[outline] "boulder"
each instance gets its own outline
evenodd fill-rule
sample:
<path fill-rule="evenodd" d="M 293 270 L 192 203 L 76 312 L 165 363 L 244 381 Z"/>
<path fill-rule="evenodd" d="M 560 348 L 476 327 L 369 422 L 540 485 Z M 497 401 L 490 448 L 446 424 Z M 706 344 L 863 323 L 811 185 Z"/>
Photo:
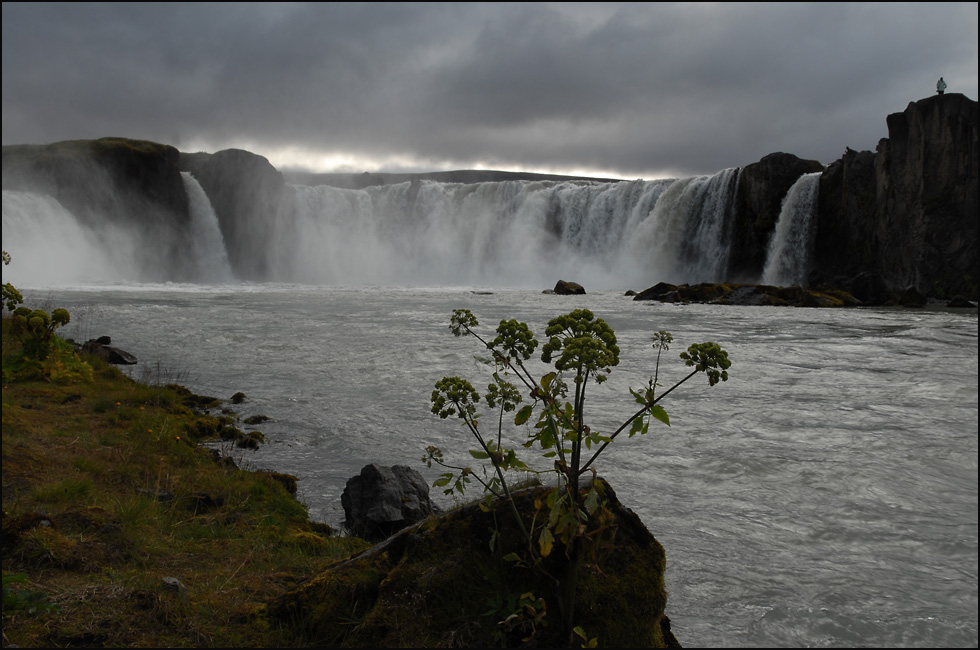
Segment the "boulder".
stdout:
<path fill-rule="evenodd" d="M 879 273 L 869 271 L 858 275 L 851 279 L 844 288 L 866 305 L 883 305 L 892 299 L 892 293 L 889 289 L 884 277 Z"/>
<path fill-rule="evenodd" d="M 505 554 L 526 552 L 506 501 L 482 502 L 464 505 L 402 531 L 354 557 L 331 565 L 324 572 L 271 602 L 267 611 L 273 620 L 287 622 L 306 636 L 301 641 L 350 647 L 566 647 L 570 639 L 563 635 L 554 583 L 540 570 L 502 558 Z M 610 485 L 600 478 L 595 484 L 608 516 L 602 520 L 602 535 L 596 529 L 588 537 L 576 592 L 575 622 L 606 647 L 679 647 L 665 612 L 667 594 L 664 583 L 666 551 L 635 513 L 620 503 Z M 548 518 L 546 486 L 513 491 L 513 502 L 526 522 Z M 559 539 L 546 564 L 552 576 L 562 576 L 567 554 Z M 525 608 L 516 608 L 513 601 L 524 593 L 539 603 L 533 619 Z"/>
<path fill-rule="evenodd" d="M 657 300 L 666 301 L 664 298 L 672 294 L 676 297 L 678 286 L 664 282 L 660 282 L 653 286 L 634 295 L 634 300 Z"/>
<path fill-rule="evenodd" d="M 361 469 L 360 474 L 348 480 L 341 499 L 346 518 L 345 526 L 354 534 L 369 541 L 382 540 L 401 529 L 417 522 L 433 513 L 433 507 L 430 501 L 428 485 L 420 473 L 406 466 L 397 465 L 389 467 L 370 464 Z"/>
<path fill-rule="evenodd" d="M 133 355 L 121 349 L 110 346 L 111 340 L 109 336 L 103 336 L 96 339 L 92 339 L 83 344 L 80 349 L 102 359 L 111 364 L 120 365 L 134 365 L 138 363 L 138 359 Z"/>
<path fill-rule="evenodd" d="M 958 295 L 952 298 L 946 305 L 949 308 L 955 308 L 976 309 L 978 305 L 974 302 L 968 300 L 962 296 Z"/>
<path fill-rule="evenodd" d="M 586 292 L 583 286 L 577 283 L 561 280 L 559 280 L 556 284 L 552 292 L 559 295 L 585 295 Z"/>
<path fill-rule="evenodd" d="M 914 286 L 909 286 L 901 294 L 898 298 L 898 301 L 901 306 L 918 308 L 923 307 L 927 304 L 926 296 L 922 295 Z"/>
<path fill-rule="evenodd" d="M 700 303 L 704 304 L 785 306 L 808 307 L 850 307 L 860 303 L 851 294 L 844 290 L 830 288 L 819 291 L 811 290 L 797 286 L 785 287 L 777 287 L 768 285 L 703 283 L 677 286 L 664 283 L 660 283 L 636 295 L 635 300 L 656 300 L 662 302 Z"/>

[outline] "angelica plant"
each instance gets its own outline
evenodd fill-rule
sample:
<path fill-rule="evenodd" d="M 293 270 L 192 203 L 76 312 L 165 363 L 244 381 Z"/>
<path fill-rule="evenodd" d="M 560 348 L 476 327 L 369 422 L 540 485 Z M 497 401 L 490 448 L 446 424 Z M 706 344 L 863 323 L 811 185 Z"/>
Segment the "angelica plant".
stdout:
<path fill-rule="evenodd" d="M 550 320 L 545 330 L 546 342 L 541 348 L 540 360 L 553 369 L 538 378 L 527 365 L 540 344 L 526 323 L 502 319 L 492 340 L 478 332 L 479 322 L 469 309 L 454 310 L 449 327 L 454 337 L 473 336 L 491 353 L 491 382 L 482 396 L 468 380 L 453 376 L 437 381 L 431 397 L 432 412 L 442 418 L 458 417 L 478 447 L 469 451 L 471 458 L 489 463 L 482 473 L 468 466 L 451 465 L 438 447 L 429 446 L 423 459 L 430 468 L 434 463 L 448 469 L 433 483 L 447 492 L 463 494 L 473 479 L 483 486 L 487 506 L 496 498 L 507 503 L 526 544 L 522 554 L 510 553 L 506 557 L 546 573 L 542 559 L 549 557 L 560 541 L 568 557 L 561 577 L 551 576 L 564 629 L 574 635 L 574 603 L 585 542 L 598 539 L 609 524 L 609 514 L 593 480 L 584 485 L 581 478 L 588 471 L 595 477 L 594 464 L 606 448 L 626 430 L 629 437 L 646 434 L 653 419 L 669 426 L 669 418 L 660 401 L 698 373 L 706 373 L 710 387 L 727 379 L 731 362 L 726 351 L 713 342 L 694 344 L 679 356 L 692 370 L 668 389 L 658 393 L 661 356 L 673 342 L 670 333 L 661 330 L 651 338 L 657 354 L 652 375 L 644 388 L 629 390 L 639 407 L 606 434 L 590 425 L 586 405 L 591 385 L 603 383 L 620 360 L 620 351 L 613 329 L 589 310 L 579 309 Z M 554 465 L 538 472 L 554 472 L 558 483 L 541 503 L 548 515 L 526 523 L 514 504 L 506 475 L 512 470 L 535 471 L 517 457 L 504 432 L 517 426 L 523 448 L 538 448 Z M 487 418 L 478 407 L 482 399 L 493 416 Z"/>

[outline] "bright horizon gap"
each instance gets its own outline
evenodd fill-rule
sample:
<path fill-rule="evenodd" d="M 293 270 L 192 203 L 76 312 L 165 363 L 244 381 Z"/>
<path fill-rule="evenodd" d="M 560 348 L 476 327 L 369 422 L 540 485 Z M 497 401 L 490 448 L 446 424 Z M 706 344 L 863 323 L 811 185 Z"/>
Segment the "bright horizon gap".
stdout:
<path fill-rule="evenodd" d="M 278 148 L 265 147 L 256 142 L 241 141 L 233 143 L 217 145 L 207 142 L 194 142 L 178 149 L 185 152 L 215 152 L 231 148 L 242 149 L 264 157 L 280 171 L 301 172 L 319 174 L 357 174 L 366 173 L 399 174 L 430 173 L 466 170 L 491 171 L 585 177 L 616 180 L 656 180 L 687 177 L 697 175 L 669 169 L 643 173 L 621 173 L 604 168 L 595 168 L 583 166 L 553 166 L 547 165 L 533 166 L 506 163 L 494 164 L 481 161 L 462 161 L 451 159 L 438 160 L 407 155 L 393 155 L 382 158 L 341 151 L 324 152 L 293 146 Z"/>
<path fill-rule="evenodd" d="M 401 174 L 444 172 L 461 170 L 496 171 L 599 178 L 615 180 L 631 180 L 640 176 L 633 177 L 605 169 L 596 169 L 584 167 L 572 167 L 528 166 L 503 163 L 499 165 L 488 164 L 484 162 L 466 162 L 449 160 L 437 161 L 418 160 L 408 157 L 396 156 L 383 161 L 349 154 L 311 155 L 296 155 L 290 151 L 285 152 L 271 152 L 265 156 L 277 169 L 291 171 L 315 173 L 359 174 L 364 173 Z M 658 176 L 653 178 L 664 178 L 672 176 Z"/>

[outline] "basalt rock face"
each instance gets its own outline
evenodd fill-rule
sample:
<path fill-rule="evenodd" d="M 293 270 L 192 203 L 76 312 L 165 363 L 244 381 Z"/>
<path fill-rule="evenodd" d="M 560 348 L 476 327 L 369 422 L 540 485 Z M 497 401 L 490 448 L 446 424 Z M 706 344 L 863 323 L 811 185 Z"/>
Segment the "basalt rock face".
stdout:
<path fill-rule="evenodd" d="M 878 143 L 877 153 L 848 151 L 840 160 L 830 165 L 821 178 L 815 261 L 815 270 L 825 273 L 853 276 L 868 271 L 880 272 L 893 291 L 903 291 L 910 286 L 927 295 L 976 294 L 978 257 L 978 103 L 960 94 L 945 94 L 910 103 L 904 112 L 887 116 L 889 136 Z"/>
<path fill-rule="evenodd" d="M 181 169 L 190 172 L 206 192 L 217 217 L 224 239 L 230 263 L 237 277 L 248 280 L 264 280 L 269 276 L 271 244 L 277 231 L 276 222 L 283 217 L 283 203 L 286 186 L 281 173 L 273 167 L 266 158 L 243 150 L 230 149 L 211 154 L 204 153 L 180 154 Z"/>
<path fill-rule="evenodd" d="M 46 145 L 25 145 L 3 146 L 2 189 L 50 195 L 85 224 L 97 231 L 107 222 L 116 225 L 141 238 L 142 246 L 149 256 L 159 257 L 161 278 L 181 280 L 171 272 L 180 265 L 172 265 L 187 245 L 186 232 L 190 216 L 188 199 L 178 165 L 180 154 L 174 147 L 157 143 L 119 138 L 103 138 L 96 140 L 65 141 Z"/>
<path fill-rule="evenodd" d="M 791 186 L 804 174 L 822 171 L 825 167 L 818 161 L 804 160 L 787 153 L 773 153 L 742 169 L 740 173 L 728 276 L 732 278 L 759 278 L 765 265 L 769 242 L 779 217 L 783 200 Z"/>
<path fill-rule="evenodd" d="M 178 166 L 179 152 L 173 147 L 156 143 L 118 138 L 104 138 L 99 140 L 67 141 L 44 145 L 16 145 L 3 147 L 3 189 L 49 194 L 77 216 L 91 219 L 95 214 L 119 220 L 167 216 L 185 223 L 189 218 L 188 200 Z M 146 208 L 155 209 L 151 214 L 146 214 Z"/>
<path fill-rule="evenodd" d="M 842 158 L 828 166 L 820 178 L 818 205 L 818 216 L 814 252 L 815 272 L 843 277 L 852 276 L 868 270 L 878 270 L 880 266 L 875 220 L 876 202 L 875 179 L 875 154 L 869 151 L 855 151 L 848 149 Z"/>

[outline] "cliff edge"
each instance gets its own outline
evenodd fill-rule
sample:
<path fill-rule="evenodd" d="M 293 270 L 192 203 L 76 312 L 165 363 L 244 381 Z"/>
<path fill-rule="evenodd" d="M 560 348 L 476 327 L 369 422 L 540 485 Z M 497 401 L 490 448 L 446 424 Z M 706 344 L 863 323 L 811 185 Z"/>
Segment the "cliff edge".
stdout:
<path fill-rule="evenodd" d="M 830 165 L 821 177 L 817 233 L 815 244 L 815 271 L 828 275 L 853 276 L 869 271 L 879 273 L 888 287 L 897 291 L 911 287 L 924 294 L 941 297 L 959 294 L 976 296 L 978 257 L 978 103 L 960 94 L 944 94 L 910 103 L 904 112 L 887 116 L 888 136 L 879 141 L 876 152 L 847 150 L 844 156 Z"/>

